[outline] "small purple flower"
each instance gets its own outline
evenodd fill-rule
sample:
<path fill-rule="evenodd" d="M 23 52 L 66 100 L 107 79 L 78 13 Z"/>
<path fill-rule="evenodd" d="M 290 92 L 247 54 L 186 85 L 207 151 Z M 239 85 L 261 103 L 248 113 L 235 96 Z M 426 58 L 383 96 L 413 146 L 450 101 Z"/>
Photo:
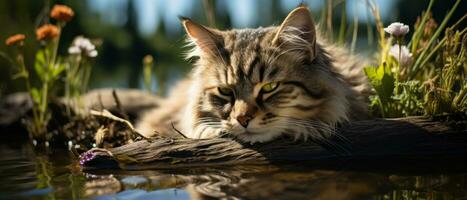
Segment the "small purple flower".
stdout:
<path fill-rule="evenodd" d="M 96 157 L 96 153 L 92 152 L 93 151 L 89 151 L 87 152 L 86 152 L 80 155 L 80 157 L 79 162 L 81 166 L 83 166 L 89 161 L 95 158 Z"/>
<path fill-rule="evenodd" d="M 391 24 L 388 27 L 384 28 L 384 31 L 390 34 L 395 37 L 401 37 L 405 35 L 410 31 L 409 26 L 399 22 L 395 22 Z"/>

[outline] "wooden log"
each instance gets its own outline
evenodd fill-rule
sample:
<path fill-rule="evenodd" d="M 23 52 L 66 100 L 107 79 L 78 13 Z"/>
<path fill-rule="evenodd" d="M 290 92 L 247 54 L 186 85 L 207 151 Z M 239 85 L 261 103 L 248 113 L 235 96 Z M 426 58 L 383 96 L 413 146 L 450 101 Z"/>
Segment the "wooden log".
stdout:
<path fill-rule="evenodd" d="M 285 138 L 266 143 L 256 144 L 244 144 L 229 138 L 203 139 L 185 139 L 157 138 L 149 140 L 141 140 L 134 143 L 110 149 L 93 149 L 83 154 L 80 159 L 80 163 L 84 170 L 104 168 L 118 168 L 130 170 L 149 169 L 164 169 L 178 167 L 247 164 L 262 164 L 282 162 L 300 162 L 344 159 L 348 160 L 359 159 L 374 160 L 391 158 L 400 159 L 419 159 L 446 156 L 444 157 L 467 158 L 467 133 L 464 122 L 456 128 L 425 117 L 411 117 L 395 119 L 378 119 L 354 122 L 340 128 L 337 136 L 325 141 L 295 141 Z"/>

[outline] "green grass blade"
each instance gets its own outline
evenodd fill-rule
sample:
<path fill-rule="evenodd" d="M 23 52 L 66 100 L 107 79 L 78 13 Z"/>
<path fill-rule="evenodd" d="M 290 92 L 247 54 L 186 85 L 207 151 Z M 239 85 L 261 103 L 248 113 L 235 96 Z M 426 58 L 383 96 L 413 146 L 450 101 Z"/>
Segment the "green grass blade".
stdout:
<path fill-rule="evenodd" d="M 441 24 L 438 28 L 434 34 L 430 39 L 427 46 L 418 57 L 409 74 L 409 79 L 413 79 L 415 76 L 419 68 L 422 61 L 430 48 L 429 48 L 436 40 L 440 34 L 444 29 L 444 28 L 454 12 L 457 8 L 461 1 L 462 0 L 457 0 L 453 7 L 452 8 L 445 17 Z"/>
<path fill-rule="evenodd" d="M 416 52 L 416 49 L 418 45 L 419 40 L 424 29 L 425 25 L 428 20 L 429 14 L 433 5 L 435 0 L 430 0 L 428 7 L 425 12 L 421 22 L 418 28 L 417 28 L 412 36 L 411 40 L 408 45 L 411 49 L 411 52 Z"/>
<path fill-rule="evenodd" d="M 347 24 L 346 11 L 347 5 L 345 0 L 343 3 L 343 9 L 341 17 L 340 28 L 339 32 L 338 41 L 340 44 L 344 44 L 345 40 L 346 22 Z"/>
<path fill-rule="evenodd" d="M 359 19 L 357 14 L 355 16 L 354 14 L 354 19 L 352 35 L 351 48 L 351 52 L 353 53 L 355 51 L 357 39 L 358 31 Z M 355 7 L 355 11 L 356 11 L 355 13 L 358 13 L 358 7 L 359 6 Z"/>

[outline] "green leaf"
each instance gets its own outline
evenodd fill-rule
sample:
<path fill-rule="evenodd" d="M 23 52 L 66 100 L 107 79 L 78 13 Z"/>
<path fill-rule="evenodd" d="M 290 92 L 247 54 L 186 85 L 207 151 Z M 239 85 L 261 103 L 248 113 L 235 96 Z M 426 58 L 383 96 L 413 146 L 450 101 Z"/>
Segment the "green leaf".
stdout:
<path fill-rule="evenodd" d="M 377 67 L 372 66 L 364 68 L 364 70 L 366 74 L 369 79 L 371 84 L 375 90 L 376 90 L 377 94 L 382 102 L 389 102 L 392 95 L 395 87 L 395 79 L 392 73 L 390 68 L 387 64 L 383 63 L 383 64 Z"/>
<path fill-rule="evenodd" d="M 369 67 L 365 67 L 364 70 L 365 73 L 370 80 L 370 82 L 374 80 L 375 78 L 376 80 L 376 71 L 377 67 L 371 66 L 367 66 Z"/>
<path fill-rule="evenodd" d="M 56 64 L 52 70 L 52 76 L 54 79 L 59 77 L 57 76 L 66 69 L 66 67 L 67 63 L 65 63 L 60 59 Z"/>
<path fill-rule="evenodd" d="M 34 67 L 37 74 L 39 78 L 43 81 L 45 80 L 47 75 L 46 72 L 47 65 L 46 62 L 46 54 L 45 50 L 39 50 L 36 54 Z"/>
<path fill-rule="evenodd" d="M 20 78 L 27 78 L 28 76 L 27 72 L 23 71 L 21 71 L 13 75 L 12 79 L 14 80 Z"/>
<path fill-rule="evenodd" d="M 378 74 L 381 78 L 381 83 L 380 94 L 380 98 L 384 101 L 388 101 L 391 97 L 395 88 L 395 79 L 393 75 L 389 66 L 385 64 L 382 65 L 384 66 L 379 66 L 378 70 Z"/>
<path fill-rule="evenodd" d="M 41 100 L 41 98 L 39 90 L 36 88 L 31 88 L 30 94 L 31 94 L 33 101 L 37 104 L 39 104 Z"/>

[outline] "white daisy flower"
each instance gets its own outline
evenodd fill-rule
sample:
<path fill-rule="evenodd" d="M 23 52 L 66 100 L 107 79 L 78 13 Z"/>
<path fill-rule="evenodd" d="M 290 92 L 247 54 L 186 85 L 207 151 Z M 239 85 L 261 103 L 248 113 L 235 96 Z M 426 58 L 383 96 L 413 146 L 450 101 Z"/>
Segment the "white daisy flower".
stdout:
<path fill-rule="evenodd" d="M 68 52 L 70 54 L 82 54 L 88 57 L 96 57 L 98 54 L 95 45 L 93 45 L 89 39 L 82 36 L 77 36 L 73 41 L 72 46 L 69 47 Z"/>
<path fill-rule="evenodd" d="M 405 66 L 411 63 L 412 61 L 412 57 L 413 55 L 405 45 L 399 46 L 398 44 L 394 44 L 396 45 L 392 46 L 389 52 L 389 54 L 395 58 L 400 64 L 401 66 Z"/>
<path fill-rule="evenodd" d="M 410 29 L 409 26 L 399 22 L 395 22 L 391 24 L 388 27 L 384 28 L 384 31 L 394 36 L 395 37 L 401 37 L 405 35 L 409 32 Z"/>

